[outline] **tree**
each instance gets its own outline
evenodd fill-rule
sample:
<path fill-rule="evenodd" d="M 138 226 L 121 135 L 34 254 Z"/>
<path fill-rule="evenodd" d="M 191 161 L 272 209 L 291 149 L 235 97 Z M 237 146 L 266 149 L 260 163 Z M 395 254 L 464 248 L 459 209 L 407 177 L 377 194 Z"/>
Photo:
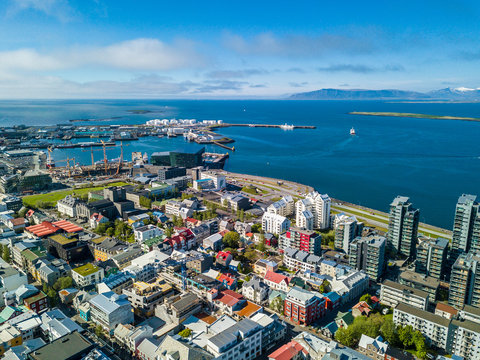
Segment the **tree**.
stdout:
<path fill-rule="evenodd" d="M 394 345 L 398 343 L 398 336 L 395 324 L 394 323 L 391 315 L 388 315 L 380 328 L 380 332 L 383 338 L 391 344 Z"/>
<path fill-rule="evenodd" d="M 11 259 L 10 250 L 7 245 L 3 245 L 2 258 L 5 262 L 10 263 Z"/>
<path fill-rule="evenodd" d="M 56 306 L 57 302 L 57 292 L 52 288 L 50 288 L 47 292 L 47 294 L 46 294 L 49 299 L 50 307 L 52 307 Z"/>
<path fill-rule="evenodd" d="M 110 225 L 107 223 L 101 223 L 96 227 L 95 232 L 100 235 L 104 235 L 106 233 L 107 227 Z"/>
<path fill-rule="evenodd" d="M 191 336 L 192 332 L 192 330 L 188 328 L 185 328 L 185 329 L 179 332 L 179 335 L 183 338 L 187 338 Z"/>
<path fill-rule="evenodd" d="M 283 314 L 284 305 L 283 307 L 284 302 L 280 296 L 278 296 L 271 301 L 270 306 L 271 309 L 278 313 Z"/>
<path fill-rule="evenodd" d="M 264 234 L 261 234 L 260 236 L 260 240 L 257 246 L 257 249 L 262 252 L 265 252 L 266 250 L 266 242 Z"/>
<path fill-rule="evenodd" d="M 97 325 L 95 328 L 95 335 L 98 337 L 102 338 L 103 336 L 103 327 L 101 325 Z"/>
<path fill-rule="evenodd" d="M 171 227 L 166 227 L 165 231 L 164 232 L 166 237 L 170 238 L 173 234 L 173 228 Z"/>
<path fill-rule="evenodd" d="M 372 303 L 371 299 L 371 295 L 369 294 L 364 294 L 360 299 L 360 301 L 364 301 L 368 304 L 371 305 Z"/>
<path fill-rule="evenodd" d="M 413 345 L 414 341 L 414 333 L 413 329 L 411 325 L 407 325 L 407 326 L 399 328 L 398 331 L 398 336 L 400 341 L 405 349 L 408 348 Z"/>
<path fill-rule="evenodd" d="M 233 231 L 228 231 L 223 238 L 223 243 L 227 246 L 233 248 L 238 248 L 239 246 L 240 236 L 237 232 Z"/>
<path fill-rule="evenodd" d="M 110 227 L 106 230 L 105 234 L 110 237 L 112 237 L 114 235 L 115 231 L 116 230 L 112 227 Z"/>
<path fill-rule="evenodd" d="M 259 233 L 261 229 L 261 225 L 262 226 L 260 223 L 256 223 L 251 226 L 251 232 L 254 233 Z"/>
<path fill-rule="evenodd" d="M 425 338 L 421 332 L 416 330 L 413 334 L 412 338 L 417 352 L 417 356 L 422 359 L 426 358 L 427 352 L 427 348 L 425 340 Z"/>
<path fill-rule="evenodd" d="M 152 204 L 152 200 L 144 196 L 141 196 L 139 200 L 140 206 L 150 209 Z"/>
<path fill-rule="evenodd" d="M 335 339 L 342 344 L 349 347 L 355 347 L 358 341 L 356 339 L 353 335 L 351 330 L 348 330 L 351 328 L 344 328 L 342 327 L 337 330 L 335 334 Z"/>
<path fill-rule="evenodd" d="M 54 290 L 59 291 L 63 289 L 72 287 L 73 283 L 73 279 L 69 276 L 64 276 L 66 277 L 61 277 L 54 283 L 53 288 Z"/>
<path fill-rule="evenodd" d="M 330 283 L 326 280 L 320 285 L 319 289 L 320 293 L 325 293 L 329 291 L 330 287 Z"/>

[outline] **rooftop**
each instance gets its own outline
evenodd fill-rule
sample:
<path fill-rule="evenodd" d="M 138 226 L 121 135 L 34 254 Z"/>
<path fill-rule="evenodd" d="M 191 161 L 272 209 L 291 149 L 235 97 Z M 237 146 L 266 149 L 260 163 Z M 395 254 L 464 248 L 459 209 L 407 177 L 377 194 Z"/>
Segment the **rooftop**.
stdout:
<path fill-rule="evenodd" d="M 385 280 L 382 284 L 382 286 L 393 288 L 400 291 L 407 292 L 408 292 L 419 297 L 425 298 L 429 295 L 427 292 L 420 290 L 415 289 L 409 286 L 403 285 L 389 280 Z"/>
<path fill-rule="evenodd" d="M 399 311 L 410 314 L 415 316 L 437 324 L 446 327 L 448 327 L 451 321 L 439 315 L 436 315 L 427 311 L 422 310 L 403 303 L 399 303 L 393 311 Z"/>
<path fill-rule="evenodd" d="M 36 350 L 29 355 L 32 359 L 37 360 L 66 359 L 74 358 L 77 354 L 88 352 L 93 346 L 87 339 L 77 332 L 76 331 L 58 339 Z"/>
<path fill-rule="evenodd" d="M 74 271 L 80 275 L 83 276 L 87 276 L 96 272 L 99 271 L 99 267 L 96 266 L 90 263 L 88 263 L 84 265 L 74 269 L 72 270 Z"/>

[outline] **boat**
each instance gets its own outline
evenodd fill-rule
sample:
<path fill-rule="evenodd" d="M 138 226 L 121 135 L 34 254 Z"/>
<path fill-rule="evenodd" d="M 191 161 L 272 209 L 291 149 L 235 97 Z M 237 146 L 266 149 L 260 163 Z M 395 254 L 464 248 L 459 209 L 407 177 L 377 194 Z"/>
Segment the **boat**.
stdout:
<path fill-rule="evenodd" d="M 281 129 L 286 130 L 292 130 L 294 129 L 294 125 L 289 125 L 286 123 L 282 125 L 280 125 L 280 127 Z"/>
<path fill-rule="evenodd" d="M 355 135 L 356 135 L 355 129 L 352 127 L 350 130 L 350 135 L 354 136 Z"/>

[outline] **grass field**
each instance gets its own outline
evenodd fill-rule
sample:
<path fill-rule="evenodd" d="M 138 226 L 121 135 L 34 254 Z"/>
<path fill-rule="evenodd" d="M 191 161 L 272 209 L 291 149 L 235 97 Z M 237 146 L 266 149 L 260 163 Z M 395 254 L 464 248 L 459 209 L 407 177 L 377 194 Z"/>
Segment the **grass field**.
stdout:
<path fill-rule="evenodd" d="M 59 191 L 43 194 L 30 195 L 23 198 L 23 202 L 26 207 L 30 207 L 37 208 L 39 203 L 45 206 L 50 207 L 54 206 L 58 200 L 62 199 L 66 196 L 74 193 L 77 195 L 83 195 L 93 191 L 97 191 L 102 190 L 107 187 L 114 186 L 121 186 L 128 185 L 128 183 L 122 182 L 113 182 L 103 186 L 83 188 Z"/>

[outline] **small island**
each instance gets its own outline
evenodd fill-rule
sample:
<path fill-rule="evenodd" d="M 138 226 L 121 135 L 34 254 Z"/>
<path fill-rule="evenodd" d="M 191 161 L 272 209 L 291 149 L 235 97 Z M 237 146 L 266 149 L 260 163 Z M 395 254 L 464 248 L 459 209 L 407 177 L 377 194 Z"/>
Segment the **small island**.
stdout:
<path fill-rule="evenodd" d="M 127 112 L 135 114 L 145 114 L 153 112 L 149 110 L 138 109 L 134 109 L 132 110 L 127 110 Z"/>
<path fill-rule="evenodd" d="M 454 120 L 471 121 L 480 121 L 480 118 L 465 117 L 453 116 L 445 116 L 435 115 L 423 114 L 409 113 L 387 112 L 359 112 L 355 111 L 353 112 L 349 112 L 349 114 L 354 115 L 378 116 L 391 117 L 419 118 L 426 119 Z"/>

